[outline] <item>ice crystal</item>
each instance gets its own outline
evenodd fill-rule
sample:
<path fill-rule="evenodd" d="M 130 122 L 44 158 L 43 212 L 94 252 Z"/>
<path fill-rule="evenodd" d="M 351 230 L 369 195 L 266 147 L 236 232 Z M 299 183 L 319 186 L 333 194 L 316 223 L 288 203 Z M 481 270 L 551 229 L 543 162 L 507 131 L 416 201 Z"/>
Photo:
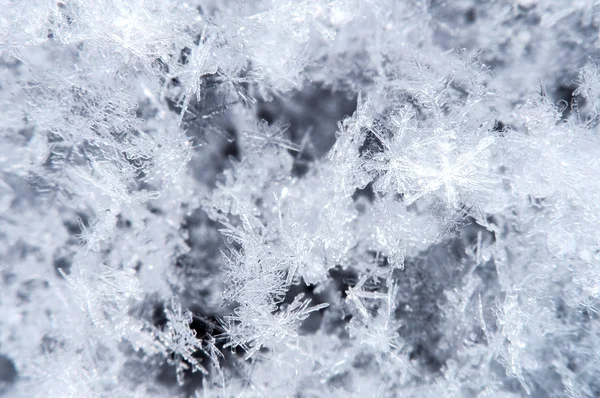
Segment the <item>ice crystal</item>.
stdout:
<path fill-rule="evenodd" d="M 600 140 L 599 2 L 587 0 L 455 0 L 256 0 L 0 0 L 0 369 L 0 394 L 19 397 L 277 396 L 478 397 L 487 396 L 600 397 L 600 324 Z"/>

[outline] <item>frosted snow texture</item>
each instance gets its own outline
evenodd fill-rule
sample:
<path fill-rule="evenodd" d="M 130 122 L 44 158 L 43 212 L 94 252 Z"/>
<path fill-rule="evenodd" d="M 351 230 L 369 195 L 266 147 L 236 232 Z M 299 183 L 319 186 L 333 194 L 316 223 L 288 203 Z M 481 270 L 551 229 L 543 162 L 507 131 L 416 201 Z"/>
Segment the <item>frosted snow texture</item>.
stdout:
<path fill-rule="evenodd" d="M 600 397 L 600 159 L 600 2 L 592 0 L 256 0 L 0 0 L 0 396 L 27 397 Z"/>

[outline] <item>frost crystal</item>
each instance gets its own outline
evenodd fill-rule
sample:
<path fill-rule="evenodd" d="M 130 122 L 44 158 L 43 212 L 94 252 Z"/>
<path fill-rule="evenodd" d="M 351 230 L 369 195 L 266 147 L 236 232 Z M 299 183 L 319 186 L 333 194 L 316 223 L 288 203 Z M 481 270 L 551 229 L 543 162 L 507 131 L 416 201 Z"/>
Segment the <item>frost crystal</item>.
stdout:
<path fill-rule="evenodd" d="M 0 339 L 0 395 L 14 397 L 600 397 L 600 51 L 600 2 L 595 0 L 297 0 L 0 0 Z"/>

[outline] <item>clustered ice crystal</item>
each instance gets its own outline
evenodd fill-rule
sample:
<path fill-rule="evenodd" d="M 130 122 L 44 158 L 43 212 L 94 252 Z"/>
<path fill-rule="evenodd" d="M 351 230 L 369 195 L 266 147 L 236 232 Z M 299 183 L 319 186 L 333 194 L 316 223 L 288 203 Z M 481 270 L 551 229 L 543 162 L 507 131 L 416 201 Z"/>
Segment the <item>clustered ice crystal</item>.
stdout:
<path fill-rule="evenodd" d="M 0 0 L 0 395 L 15 397 L 548 397 L 600 397 L 600 1 L 585 0 Z"/>

